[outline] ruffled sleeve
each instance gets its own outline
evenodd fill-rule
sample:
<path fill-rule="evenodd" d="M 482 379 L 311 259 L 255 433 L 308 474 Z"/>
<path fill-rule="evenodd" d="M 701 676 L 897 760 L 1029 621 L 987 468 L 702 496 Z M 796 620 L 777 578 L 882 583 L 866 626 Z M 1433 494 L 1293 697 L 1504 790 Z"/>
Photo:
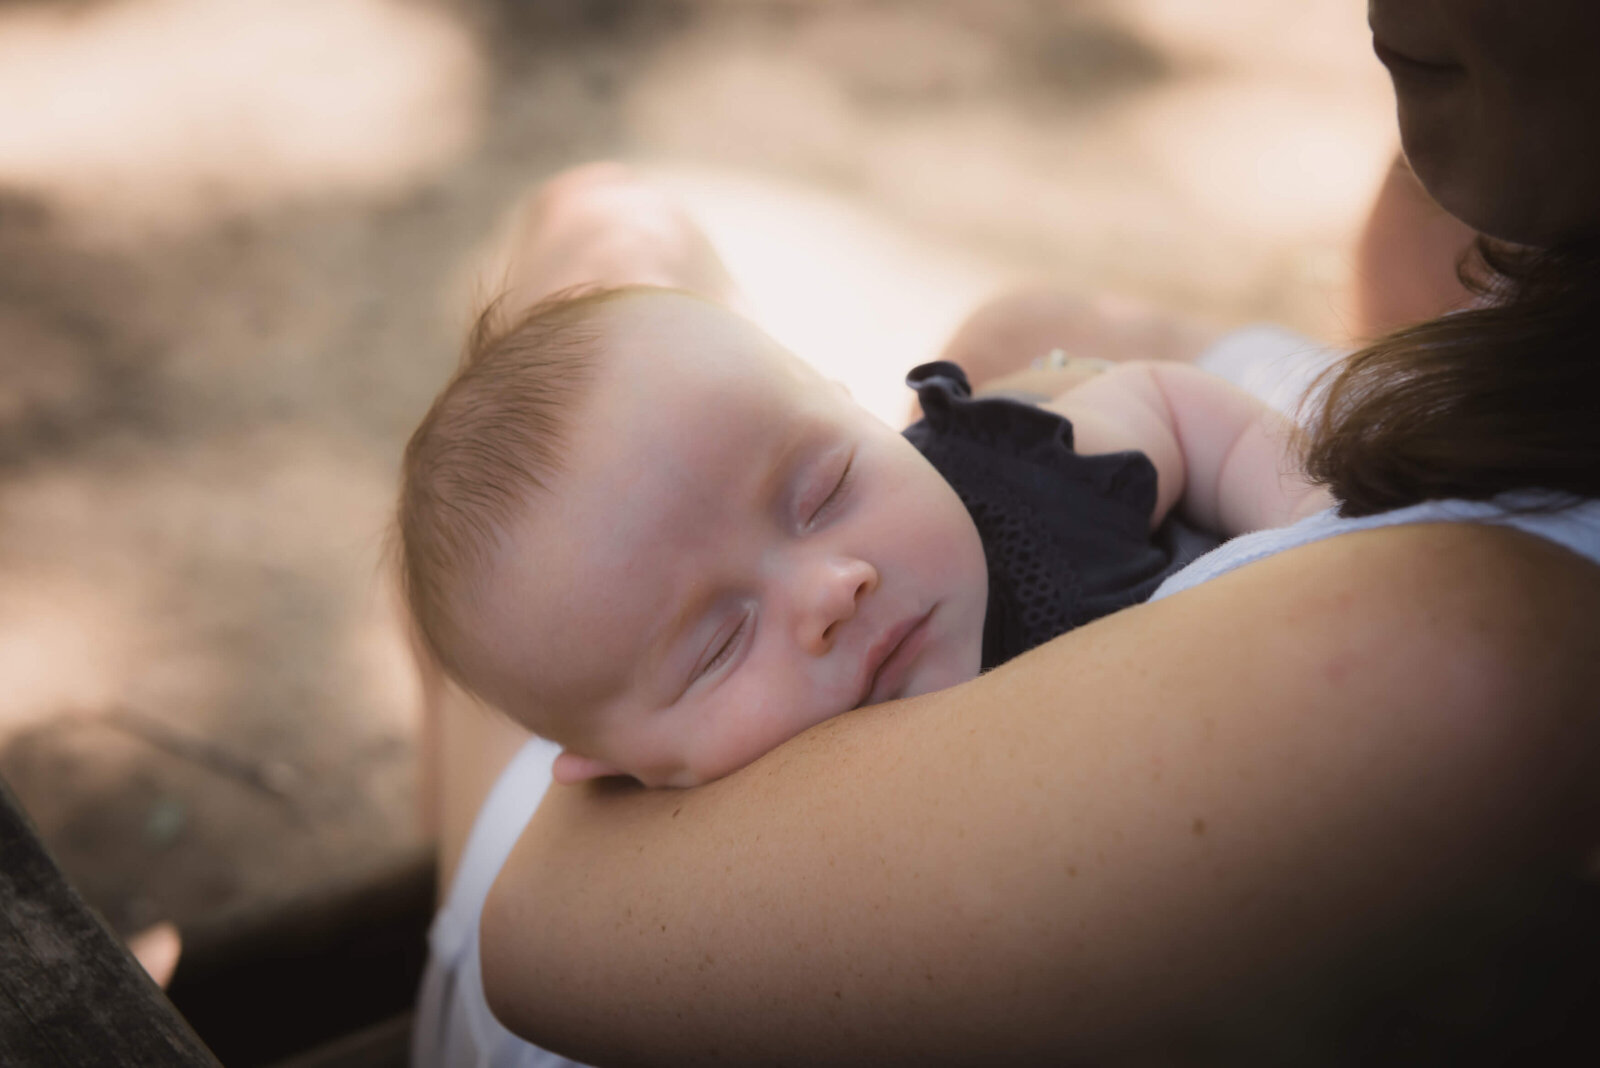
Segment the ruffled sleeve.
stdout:
<path fill-rule="evenodd" d="M 985 547 L 990 585 L 984 640 L 984 668 L 992 667 L 1070 629 L 1147 598 L 1167 575 L 1217 540 L 1150 536 L 1149 523 L 1156 499 L 1156 470 L 1145 455 L 1134 451 L 1084 457 L 1074 452 L 1072 423 L 1056 413 L 1018 401 L 995 397 L 974 398 L 965 373 L 956 364 L 940 361 L 915 367 L 906 381 L 917 393 L 925 416 L 904 434 L 951 484 L 972 517 Z"/>

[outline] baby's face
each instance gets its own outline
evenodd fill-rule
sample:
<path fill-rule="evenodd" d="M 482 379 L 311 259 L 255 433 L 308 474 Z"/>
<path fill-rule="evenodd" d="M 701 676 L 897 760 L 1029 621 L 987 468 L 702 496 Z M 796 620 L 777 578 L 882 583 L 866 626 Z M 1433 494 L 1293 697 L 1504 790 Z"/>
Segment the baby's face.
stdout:
<path fill-rule="evenodd" d="M 501 540 L 473 606 L 469 673 L 486 695 L 532 728 L 566 747 L 556 772 L 563 781 L 621 772 L 650 785 L 691 785 L 727 774 L 816 723 L 858 706 L 930 692 L 972 678 L 979 670 L 987 585 L 983 551 L 975 528 L 955 493 L 908 442 L 743 320 L 711 304 L 669 293 L 630 296 L 604 309 L 604 354 L 560 475 Z"/>

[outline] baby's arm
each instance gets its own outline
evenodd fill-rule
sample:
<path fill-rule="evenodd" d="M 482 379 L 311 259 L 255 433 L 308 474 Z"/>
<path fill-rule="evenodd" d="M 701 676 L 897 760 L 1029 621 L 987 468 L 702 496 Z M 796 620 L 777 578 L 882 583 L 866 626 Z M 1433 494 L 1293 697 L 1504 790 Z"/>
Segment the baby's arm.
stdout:
<path fill-rule="evenodd" d="M 1332 501 L 1326 490 L 1308 483 L 1290 446 L 1293 426 L 1283 415 L 1226 381 L 1185 363 L 1135 362 L 1118 365 L 1046 405 L 1073 422 L 1076 451 L 1087 455 L 1131 449 L 1146 453 L 1158 474 L 1157 506 L 1151 518 L 1154 527 L 1180 499 L 1186 517 L 1199 526 L 1230 536 L 1263 528 L 1283 525 L 1328 507 Z"/>

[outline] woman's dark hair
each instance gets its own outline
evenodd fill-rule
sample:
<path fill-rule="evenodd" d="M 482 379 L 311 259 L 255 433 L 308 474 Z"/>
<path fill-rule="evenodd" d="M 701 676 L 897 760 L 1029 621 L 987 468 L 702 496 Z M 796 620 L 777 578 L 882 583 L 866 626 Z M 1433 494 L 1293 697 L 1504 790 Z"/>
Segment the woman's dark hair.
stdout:
<path fill-rule="evenodd" d="M 1510 489 L 1536 487 L 1600 497 L 1600 240 L 1547 249 L 1517 248 L 1481 238 L 1461 267 L 1462 281 L 1483 299 L 1483 306 L 1399 330 L 1361 350 L 1324 374 L 1310 392 L 1312 409 L 1306 432 L 1306 463 L 1311 478 L 1330 487 L 1344 516 L 1362 516 L 1435 498 L 1485 499 Z"/>

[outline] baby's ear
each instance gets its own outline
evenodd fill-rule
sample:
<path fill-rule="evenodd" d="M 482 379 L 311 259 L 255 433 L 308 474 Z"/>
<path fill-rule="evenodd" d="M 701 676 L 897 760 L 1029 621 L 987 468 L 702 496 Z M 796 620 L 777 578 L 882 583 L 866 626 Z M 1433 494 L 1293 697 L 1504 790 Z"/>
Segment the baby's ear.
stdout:
<path fill-rule="evenodd" d="M 555 759 L 552 770 L 554 781 L 560 785 L 572 785 L 592 779 L 625 774 L 621 770 L 606 762 L 575 754 L 568 750 L 563 750 Z"/>

